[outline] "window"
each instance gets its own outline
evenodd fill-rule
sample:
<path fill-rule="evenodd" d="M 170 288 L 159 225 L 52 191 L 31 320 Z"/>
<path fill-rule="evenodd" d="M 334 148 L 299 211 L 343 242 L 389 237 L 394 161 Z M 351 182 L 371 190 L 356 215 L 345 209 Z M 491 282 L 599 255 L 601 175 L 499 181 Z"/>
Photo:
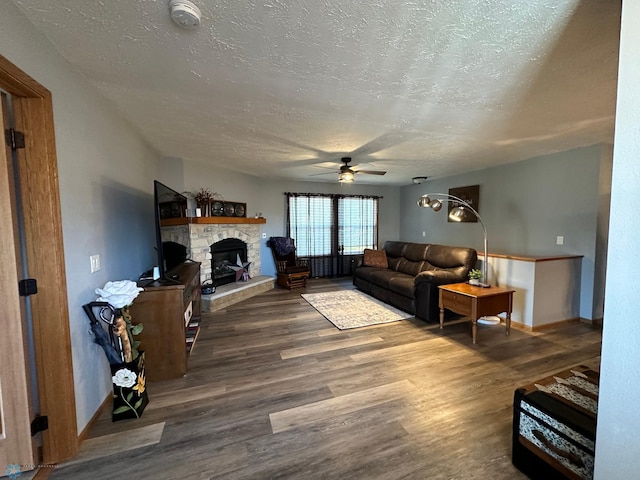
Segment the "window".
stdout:
<path fill-rule="evenodd" d="M 351 274 L 351 261 L 354 255 L 362 255 L 364 248 L 377 248 L 378 207 L 379 197 L 292 193 L 287 193 L 288 205 L 288 227 L 287 235 L 295 240 L 298 256 L 309 258 L 312 276 L 338 276 Z"/>
<path fill-rule="evenodd" d="M 345 197 L 343 198 L 338 198 L 338 243 L 343 249 L 342 253 L 346 255 L 362 254 L 365 248 L 375 248 L 377 245 L 377 215 L 378 198 Z"/>
<path fill-rule="evenodd" d="M 332 251 L 331 241 L 334 218 L 331 198 L 322 196 L 296 196 L 289 199 L 289 236 L 296 240 L 297 255 L 302 257 L 331 255 Z"/>

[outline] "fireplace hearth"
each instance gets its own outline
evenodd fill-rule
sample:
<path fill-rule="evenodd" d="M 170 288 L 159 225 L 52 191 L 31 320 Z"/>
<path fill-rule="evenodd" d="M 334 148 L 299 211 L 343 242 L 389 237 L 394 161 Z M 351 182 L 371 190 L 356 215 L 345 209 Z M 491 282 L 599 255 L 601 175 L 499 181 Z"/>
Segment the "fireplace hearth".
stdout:
<path fill-rule="evenodd" d="M 239 257 L 243 264 L 247 262 L 247 244 L 243 241 L 237 238 L 227 238 L 212 244 L 210 248 L 211 252 L 211 263 L 212 271 L 211 276 L 214 286 L 219 286 L 236 281 L 236 271 L 232 267 L 237 266 L 237 260 Z"/>

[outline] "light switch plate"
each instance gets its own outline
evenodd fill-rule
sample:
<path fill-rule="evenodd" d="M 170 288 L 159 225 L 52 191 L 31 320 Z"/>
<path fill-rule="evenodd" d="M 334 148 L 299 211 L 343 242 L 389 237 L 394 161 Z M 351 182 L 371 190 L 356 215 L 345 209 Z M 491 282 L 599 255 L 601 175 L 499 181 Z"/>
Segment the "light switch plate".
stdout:
<path fill-rule="evenodd" d="M 94 273 L 100 270 L 101 267 L 100 262 L 100 256 L 101 255 L 98 254 L 90 256 L 90 259 L 91 273 Z"/>

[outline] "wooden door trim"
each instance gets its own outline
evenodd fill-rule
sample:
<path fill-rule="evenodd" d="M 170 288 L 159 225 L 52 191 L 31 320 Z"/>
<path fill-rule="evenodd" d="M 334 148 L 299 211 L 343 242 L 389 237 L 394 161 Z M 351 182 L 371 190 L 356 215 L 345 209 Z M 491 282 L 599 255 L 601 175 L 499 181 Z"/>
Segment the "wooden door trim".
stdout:
<path fill-rule="evenodd" d="M 19 163 L 29 167 L 20 169 L 19 178 L 23 200 L 28 270 L 31 277 L 38 279 L 38 294 L 31 297 L 40 407 L 40 414 L 48 416 L 49 428 L 43 432 L 43 463 L 55 463 L 73 456 L 78 452 L 79 445 L 77 429 L 68 304 L 67 295 L 56 150 L 51 93 L 31 77 L 0 55 L 0 87 L 12 95 L 16 129 L 25 133 L 26 148 L 18 150 Z"/>
<path fill-rule="evenodd" d="M 21 320 L 23 316 L 20 299 L 16 294 L 16 280 L 20 269 L 19 242 L 15 214 L 15 194 L 12 181 L 13 175 L 10 149 L 1 144 L 0 149 L 0 221 L 2 225 L 0 240 L 0 263 L 2 270 L 0 277 L 0 292 L 15 292 L 2 299 L 3 322 L 2 343 L 0 350 L 0 388 L 5 387 L 0 393 L 0 458 L 8 462 L 23 464 L 37 463 L 35 452 L 29 432 L 30 428 L 29 424 L 32 413 L 29 408 L 29 395 L 26 360 L 26 348 Z M 0 93 L 0 132 L 6 128 L 5 122 L 7 110 L 5 100 L 5 93 Z M 0 468 L 4 468 L 4 463 L 0 463 Z M 4 470 L 0 470 L 0 474 L 4 474 Z"/>

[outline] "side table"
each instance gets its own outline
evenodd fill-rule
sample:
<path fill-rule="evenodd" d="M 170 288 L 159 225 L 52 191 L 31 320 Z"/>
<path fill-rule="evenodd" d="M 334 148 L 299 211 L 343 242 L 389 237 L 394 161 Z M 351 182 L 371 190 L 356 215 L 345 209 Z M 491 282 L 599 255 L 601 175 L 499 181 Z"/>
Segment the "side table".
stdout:
<path fill-rule="evenodd" d="M 513 302 L 513 289 L 494 286 L 485 288 L 462 283 L 439 285 L 440 328 L 444 328 L 444 308 L 459 314 L 470 317 L 472 324 L 472 335 L 473 343 L 476 344 L 477 338 L 477 322 L 480 317 L 499 314 L 506 311 L 506 335 L 510 334 L 511 315 Z"/>

